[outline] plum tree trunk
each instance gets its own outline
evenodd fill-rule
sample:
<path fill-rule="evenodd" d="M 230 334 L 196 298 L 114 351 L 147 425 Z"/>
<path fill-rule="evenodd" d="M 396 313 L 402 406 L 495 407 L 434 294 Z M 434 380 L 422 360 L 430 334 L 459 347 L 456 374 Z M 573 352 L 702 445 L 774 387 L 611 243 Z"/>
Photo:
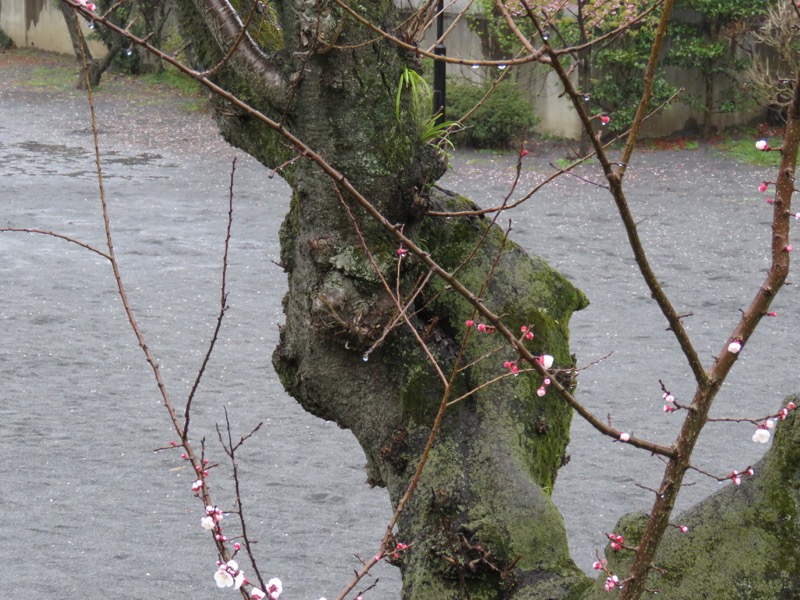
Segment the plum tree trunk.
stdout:
<path fill-rule="evenodd" d="M 275 5 L 282 40 L 266 48 L 266 37 L 248 41 L 217 76 L 217 82 L 279 121 L 348 178 L 391 222 L 400 224 L 444 268 L 453 270 L 478 249 L 458 273 L 459 280 L 477 294 L 494 267 L 484 302 L 515 326 L 534 326 L 533 350 L 554 355 L 558 367 L 570 368 L 567 325 L 571 312 L 587 304 L 583 295 L 540 260 L 526 255 L 484 217 L 426 217 L 426 210 L 453 211 L 473 206 L 468 200 L 433 186 L 445 169 L 445 158 L 421 137 L 421 119 L 404 90 L 399 115 L 394 104 L 403 69 L 420 69 L 416 55 L 376 36 L 331 3 L 298 0 Z M 285 387 L 307 411 L 352 430 L 366 454 L 368 482 L 387 487 L 395 505 L 409 486 L 441 401 L 444 387 L 409 328 L 401 323 L 377 344 L 399 312 L 381 283 L 358 235 L 363 235 L 375 264 L 393 287 L 398 282 L 402 297 L 410 295 L 427 269 L 412 257 L 398 260 L 397 243 L 345 194 L 359 232 L 342 206 L 336 184 L 312 162 L 301 158 L 281 171 L 293 192 L 291 207 L 281 230 L 282 262 L 290 283 L 284 302 L 286 321 L 272 361 Z M 484 389 L 448 409 L 421 480 L 394 533 L 397 540 L 411 546 L 397 561 L 403 573 L 403 597 L 414 600 L 460 598 L 571 598 L 589 584 L 569 558 L 563 522 L 549 497 L 567 445 L 571 411 L 556 397 L 537 397 L 540 376 L 527 374 Z M 457 357 L 472 308 L 440 281 L 433 279 L 417 297 L 409 314 L 414 327 L 448 375 Z M 181 0 L 178 14 L 196 66 L 207 68 L 223 57 L 233 29 L 218 2 Z M 218 99 L 216 115 L 224 137 L 273 169 L 296 155 L 272 131 Z M 510 349 L 458 372 L 450 398 L 454 399 L 503 373 L 503 360 L 515 358 Z M 386 30 L 397 22 L 393 1 L 373 0 L 358 10 Z M 460 363 L 468 365 L 501 343 L 498 337 L 474 333 Z M 234 3 L 243 14 L 249 5 Z"/>

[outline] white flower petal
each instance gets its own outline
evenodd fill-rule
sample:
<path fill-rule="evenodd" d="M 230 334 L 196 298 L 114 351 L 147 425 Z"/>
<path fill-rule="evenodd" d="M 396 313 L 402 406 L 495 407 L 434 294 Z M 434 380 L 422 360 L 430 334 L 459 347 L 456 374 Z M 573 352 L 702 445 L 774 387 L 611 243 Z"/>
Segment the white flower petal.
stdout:
<path fill-rule="evenodd" d="M 215 573 L 214 578 L 218 587 L 222 588 L 229 587 L 233 585 L 233 579 L 227 572 L 219 570 Z"/>

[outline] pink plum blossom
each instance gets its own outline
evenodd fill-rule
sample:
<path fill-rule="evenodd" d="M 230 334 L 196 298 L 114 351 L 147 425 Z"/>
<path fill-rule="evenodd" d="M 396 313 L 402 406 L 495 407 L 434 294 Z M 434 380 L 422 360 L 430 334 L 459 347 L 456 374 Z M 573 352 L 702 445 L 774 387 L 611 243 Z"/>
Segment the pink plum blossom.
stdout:
<path fill-rule="evenodd" d="M 630 434 L 626 432 L 622 432 L 619 436 L 619 440 L 623 442 L 628 442 L 630 439 Z"/>
<path fill-rule="evenodd" d="M 759 139 L 755 144 L 756 149 L 762 151 L 768 151 L 770 148 L 768 142 L 764 139 Z"/>
<path fill-rule="evenodd" d="M 767 182 L 762 182 L 758 188 L 760 192 L 766 192 L 767 190 Z"/>
<path fill-rule="evenodd" d="M 741 341 L 737 340 L 733 340 L 728 346 L 728 351 L 734 354 L 735 354 L 739 353 L 742 347 Z"/>
<path fill-rule="evenodd" d="M 254 587 L 251 591 L 251 596 L 252 600 L 263 600 L 266 596 L 266 595 L 261 589 L 257 588 Z"/>

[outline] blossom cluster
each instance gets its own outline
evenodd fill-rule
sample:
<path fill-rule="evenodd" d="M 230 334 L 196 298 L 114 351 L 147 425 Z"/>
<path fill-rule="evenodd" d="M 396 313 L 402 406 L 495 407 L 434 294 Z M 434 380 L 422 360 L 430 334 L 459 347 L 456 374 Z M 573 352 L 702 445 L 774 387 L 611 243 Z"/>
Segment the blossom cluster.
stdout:
<path fill-rule="evenodd" d="M 232 587 L 236 590 L 249 583 L 235 560 L 232 559 L 226 562 L 217 561 L 217 570 L 214 575 L 215 582 L 219 588 Z M 266 592 L 257 587 L 253 587 L 250 592 L 250 596 L 252 600 L 278 600 L 283 590 L 282 581 L 278 578 L 273 578 L 268 581 Z"/>
<path fill-rule="evenodd" d="M 774 418 L 767 418 L 758 427 L 751 440 L 756 443 L 764 443 L 768 442 L 771 436 L 771 430 L 775 428 L 776 423 Z M 785 420 L 788 416 L 790 411 L 795 410 L 797 407 L 794 402 L 789 402 L 786 406 L 779 411 L 776 416 L 778 420 Z"/>
<path fill-rule="evenodd" d="M 609 575 L 606 579 L 604 586 L 605 591 L 611 591 L 617 587 L 621 588 L 622 587 L 620 583 L 619 579 L 617 575 Z"/>
<path fill-rule="evenodd" d="M 665 391 L 662 396 L 665 403 L 662 410 L 666 413 L 670 413 L 675 412 L 678 408 L 675 403 L 675 397 L 670 393 Z"/>
<path fill-rule="evenodd" d="M 593 562 L 593 569 L 604 571 L 607 575 L 604 587 L 606 591 L 611 591 L 616 588 L 623 588 L 618 576 L 610 572 L 607 568 L 607 561 L 603 559 Z M 609 535 L 609 539 L 614 539 L 614 535 Z"/>
<path fill-rule="evenodd" d="M 206 506 L 206 515 L 201 520 L 201 527 L 206 530 L 211 530 L 218 526 L 218 523 L 223 520 L 224 516 L 223 512 L 218 508 L 214 506 Z"/>
<path fill-rule="evenodd" d="M 236 591 L 247 582 L 243 572 L 239 569 L 238 564 L 235 560 L 230 560 L 226 562 L 217 561 L 217 570 L 214 575 L 214 579 L 218 587 L 222 588 L 229 587 L 233 587 Z"/>
<path fill-rule="evenodd" d="M 731 480 L 736 486 L 741 485 L 742 481 L 741 477 L 744 475 L 751 477 L 754 475 L 754 471 L 752 467 L 748 467 L 745 471 L 741 473 L 735 470 L 731 471 L 727 479 L 731 479 Z"/>
<path fill-rule="evenodd" d="M 467 320 L 465 323 L 466 327 L 470 328 L 475 327 L 479 333 L 493 333 L 497 330 L 494 326 L 481 323 L 476 324 L 474 320 Z"/>

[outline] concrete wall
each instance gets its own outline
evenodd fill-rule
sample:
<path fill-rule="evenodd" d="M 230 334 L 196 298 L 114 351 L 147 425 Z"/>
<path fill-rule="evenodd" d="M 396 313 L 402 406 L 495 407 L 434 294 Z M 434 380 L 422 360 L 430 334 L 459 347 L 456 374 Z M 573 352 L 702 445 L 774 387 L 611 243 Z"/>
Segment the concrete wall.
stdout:
<path fill-rule="evenodd" d="M 53 0 L 0 0 L 0 26 L 19 48 L 33 48 L 66 54 L 72 54 L 73 50 L 63 15 Z M 90 40 L 90 49 L 95 56 L 102 56 L 105 52 L 105 45 Z M 87 28 L 85 19 L 80 19 L 84 33 L 87 37 L 92 32 Z"/>

